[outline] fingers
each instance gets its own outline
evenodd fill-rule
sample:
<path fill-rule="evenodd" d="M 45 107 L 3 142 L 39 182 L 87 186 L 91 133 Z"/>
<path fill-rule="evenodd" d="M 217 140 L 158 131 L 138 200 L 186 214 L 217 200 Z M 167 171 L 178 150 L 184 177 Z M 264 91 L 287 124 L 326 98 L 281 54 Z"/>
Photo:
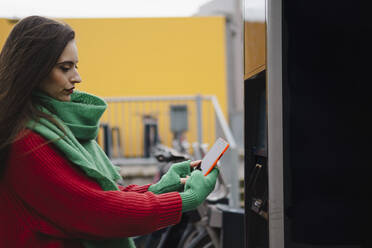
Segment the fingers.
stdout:
<path fill-rule="evenodd" d="M 200 176 L 204 177 L 204 176 L 200 170 L 194 170 L 191 174 L 191 176 L 198 177 L 196 176 Z"/>
<path fill-rule="evenodd" d="M 206 177 L 211 178 L 216 178 L 217 177 L 219 173 L 219 169 L 216 167 L 215 166 L 212 170 Z"/>
<path fill-rule="evenodd" d="M 186 184 L 187 179 L 188 181 L 189 176 L 186 176 L 186 178 L 180 178 L 181 185 L 182 184 Z"/>
<path fill-rule="evenodd" d="M 185 161 L 173 164 L 170 169 L 174 171 L 179 175 L 186 175 L 190 174 L 190 164 L 191 166 L 190 160 L 186 161 Z"/>
<path fill-rule="evenodd" d="M 197 161 L 192 161 L 190 164 L 191 167 L 196 167 L 200 165 L 202 160 L 195 160 Z"/>

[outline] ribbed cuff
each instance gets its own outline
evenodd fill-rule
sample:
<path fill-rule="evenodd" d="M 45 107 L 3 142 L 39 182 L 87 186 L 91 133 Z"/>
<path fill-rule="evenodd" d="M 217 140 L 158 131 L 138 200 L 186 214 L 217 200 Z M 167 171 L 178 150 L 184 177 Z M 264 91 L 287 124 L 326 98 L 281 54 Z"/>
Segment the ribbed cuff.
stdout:
<path fill-rule="evenodd" d="M 180 194 L 182 201 L 182 212 L 186 212 L 194 209 L 199 205 L 197 202 L 197 197 L 194 192 L 190 191 L 186 192 L 184 192 L 180 193 Z"/>
<path fill-rule="evenodd" d="M 155 194 L 159 194 L 161 192 L 159 191 L 157 186 L 159 185 L 155 184 L 152 184 L 148 187 L 148 191 L 149 191 Z"/>
<path fill-rule="evenodd" d="M 149 187 L 150 185 L 151 187 L 151 184 L 141 185 L 142 186 L 131 184 L 133 185 L 129 185 L 125 187 L 120 185 L 118 185 L 119 189 L 122 191 L 127 192 L 131 192 L 144 193 L 148 191 Z"/>
<path fill-rule="evenodd" d="M 159 199 L 160 205 L 160 206 L 158 210 L 159 218 L 159 229 L 178 223 L 181 219 L 182 214 L 181 213 L 182 205 L 182 201 L 179 193 L 177 192 L 169 192 L 171 193 L 166 193 L 158 195 L 157 196 L 158 201 Z"/>

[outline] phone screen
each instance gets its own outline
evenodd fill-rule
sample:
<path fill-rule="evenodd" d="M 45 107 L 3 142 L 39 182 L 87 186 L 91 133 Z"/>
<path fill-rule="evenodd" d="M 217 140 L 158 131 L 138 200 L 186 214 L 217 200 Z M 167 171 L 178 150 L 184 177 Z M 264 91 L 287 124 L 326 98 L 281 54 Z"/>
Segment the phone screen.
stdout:
<path fill-rule="evenodd" d="M 229 146 L 229 145 L 226 141 L 221 138 L 218 138 L 217 140 L 208 152 L 203 158 L 201 164 L 201 168 L 203 175 L 207 175 L 213 168 L 217 163 L 221 156 L 222 156 Z"/>

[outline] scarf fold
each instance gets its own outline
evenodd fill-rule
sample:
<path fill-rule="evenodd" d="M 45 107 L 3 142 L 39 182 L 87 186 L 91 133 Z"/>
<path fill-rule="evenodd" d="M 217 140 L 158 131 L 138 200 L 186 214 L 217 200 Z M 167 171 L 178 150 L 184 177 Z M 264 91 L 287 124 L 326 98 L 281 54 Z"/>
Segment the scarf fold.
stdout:
<path fill-rule="evenodd" d="M 98 134 L 99 128 L 99 120 L 108 105 L 101 98 L 85 93 L 76 91 L 71 96 L 71 101 L 67 102 L 62 102 L 48 96 L 38 91 L 33 93 L 33 97 L 37 98 L 40 105 L 37 106 L 41 111 L 53 117 L 60 125 L 65 130 L 63 131 L 54 124 L 45 118 L 40 118 L 38 121 L 32 120 L 27 123 L 27 127 L 39 134 L 46 139 L 52 141 L 56 148 L 64 154 L 66 158 L 84 171 L 86 175 L 96 181 L 101 186 L 104 191 L 114 190 L 118 190 L 116 182 L 120 177 L 118 172 L 118 168 L 114 166 L 95 140 Z M 83 240 L 82 242 L 86 248 L 98 248 L 100 247 L 119 248 L 135 247 L 134 243 L 131 238 L 116 239 L 93 241 Z"/>

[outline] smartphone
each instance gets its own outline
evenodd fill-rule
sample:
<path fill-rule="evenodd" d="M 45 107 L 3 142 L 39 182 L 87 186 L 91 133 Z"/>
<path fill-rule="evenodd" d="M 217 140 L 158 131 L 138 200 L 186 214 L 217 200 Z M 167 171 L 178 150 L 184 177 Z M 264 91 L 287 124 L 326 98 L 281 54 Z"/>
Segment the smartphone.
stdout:
<path fill-rule="evenodd" d="M 224 139 L 220 138 L 218 138 L 211 148 L 203 158 L 200 167 L 204 176 L 208 175 L 212 169 L 216 166 L 218 161 L 225 152 L 228 149 L 229 145 Z"/>

